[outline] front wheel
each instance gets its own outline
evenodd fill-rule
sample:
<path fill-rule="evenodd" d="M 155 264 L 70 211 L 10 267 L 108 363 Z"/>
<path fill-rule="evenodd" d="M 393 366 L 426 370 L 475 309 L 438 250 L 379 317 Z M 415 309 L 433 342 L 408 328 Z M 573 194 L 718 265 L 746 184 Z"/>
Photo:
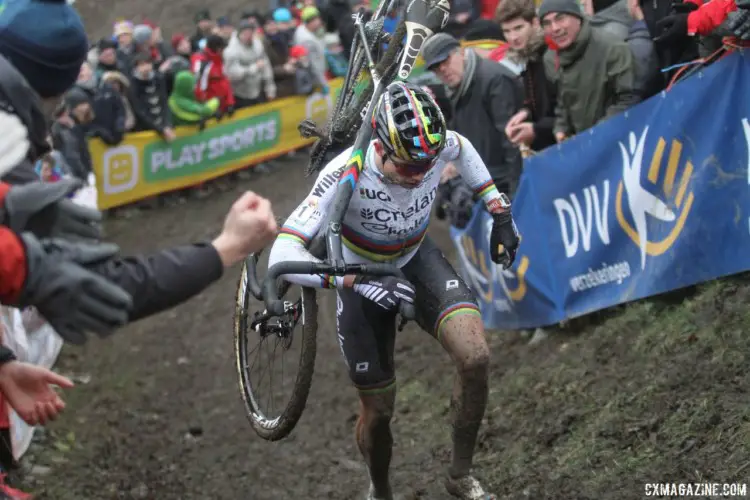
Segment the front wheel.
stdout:
<path fill-rule="evenodd" d="M 264 306 L 255 299 L 248 285 L 248 260 L 243 264 L 241 277 L 237 287 L 235 318 L 235 353 L 240 389 L 250 423 L 255 432 L 262 438 L 269 441 L 277 441 L 289 435 L 299 420 L 306 405 L 313 376 L 316 351 L 317 317 L 318 310 L 315 289 L 300 287 L 288 287 L 283 299 L 289 307 L 283 316 L 258 323 L 253 327 L 254 318 L 262 313 Z M 281 388 L 274 388 L 274 370 L 279 367 L 275 359 L 277 355 L 281 355 Z M 297 368 L 296 377 L 285 379 L 285 364 Z M 260 311 L 251 313 L 253 300 Z M 262 389 L 266 380 L 270 383 L 268 388 Z M 290 393 L 286 396 L 281 394 L 285 389 Z M 286 354 L 292 359 L 285 363 Z M 274 401 L 281 404 L 275 409 Z"/>

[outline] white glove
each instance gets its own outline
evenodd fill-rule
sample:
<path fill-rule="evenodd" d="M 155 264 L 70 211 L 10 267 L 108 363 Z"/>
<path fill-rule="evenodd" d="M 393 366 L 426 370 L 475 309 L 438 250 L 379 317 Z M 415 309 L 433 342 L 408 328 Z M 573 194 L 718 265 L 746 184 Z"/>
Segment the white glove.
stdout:
<path fill-rule="evenodd" d="M 27 129 L 16 115 L 4 111 L 0 111 L 0 175 L 3 175 L 16 166 L 27 156 L 30 146 Z"/>

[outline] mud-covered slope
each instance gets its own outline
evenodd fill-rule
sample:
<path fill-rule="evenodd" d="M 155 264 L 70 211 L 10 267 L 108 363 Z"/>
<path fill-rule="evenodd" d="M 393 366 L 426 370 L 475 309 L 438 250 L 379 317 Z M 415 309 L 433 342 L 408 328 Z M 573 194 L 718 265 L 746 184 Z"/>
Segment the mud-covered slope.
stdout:
<path fill-rule="evenodd" d="M 750 414 L 748 404 L 750 344 L 746 331 L 750 283 L 740 278 L 706 284 L 682 305 L 668 306 L 645 302 L 623 307 L 598 326 L 589 326 L 576 333 L 553 333 L 549 339 L 532 348 L 515 333 L 489 332 L 493 353 L 490 403 L 477 459 L 477 474 L 503 499 L 643 499 L 645 482 L 746 481 L 750 474 Z M 271 444 L 258 438 L 248 426 L 237 387 L 232 346 L 232 318 L 238 270 L 233 270 L 201 296 L 172 311 L 132 325 L 106 341 L 93 341 L 83 348 L 65 348 L 58 368 L 63 371 L 90 375 L 90 381 L 67 393 L 68 410 L 31 452 L 28 463 L 50 467 L 47 473 L 26 475 L 25 484 L 47 500 L 142 498 L 165 500 L 269 500 L 305 498 L 344 500 L 362 498 L 368 482 L 352 439 L 357 396 L 349 383 L 336 341 L 333 293 L 322 292 L 317 365 L 308 407 L 290 438 Z M 400 386 L 394 429 L 393 482 L 404 498 L 446 499 L 441 483 L 449 455 L 448 401 L 454 374 L 448 358 L 428 335 L 409 327 L 397 340 L 397 367 Z M 278 215 L 287 214 L 306 193 L 312 179 L 304 179 L 300 164 L 285 162 L 269 175 L 258 175 L 233 191 L 177 207 L 155 211 L 135 219 L 109 222 L 110 236 L 128 251 L 141 251 L 213 235 L 240 189 L 250 188 L 270 196 Z M 450 257 L 452 252 L 445 228 L 436 224 L 431 233 Z M 149 238 L 143 238 L 146 217 Z"/>

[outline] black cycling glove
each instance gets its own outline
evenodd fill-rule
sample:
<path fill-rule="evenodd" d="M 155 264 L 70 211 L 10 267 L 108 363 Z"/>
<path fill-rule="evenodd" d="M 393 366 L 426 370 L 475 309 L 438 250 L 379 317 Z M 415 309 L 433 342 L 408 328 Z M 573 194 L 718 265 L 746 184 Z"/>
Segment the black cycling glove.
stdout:
<path fill-rule="evenodd" d="M 84 185 L 81 180 L 71 178 L 52 183 L 35 182 L 29 184 L 12 186 L 6 195 L 0 210 L 0 223 L 19 233 L 26 231 L 31 232 L 40 238 L 55 237 L 75 237 L 87 239 L 97 239 L 101 237 L 101 212 L 79 205 L 66 197 Z"/>
<path fill-rule="evenodd" d="M 490 238 L 490 249 L 492 261 L 497 264 L 502 265 L 504 269 L 508 269 L 514 261 L 519 243 L 519 237 L 510 209 L 498 214 L 492 214 L 494 221 Z"/>
<path fill-rule="evenodd" d="M 393 310 L 399 307 L 401 301 L 413 304 L 415 299 L 415 290 L 412 284 L 406 280 L 391 276 L 378 277 L 370 276 L 357 276 L 354 281 L 353 290 L 364 297 L 376 303 L 381 307 L 387 310 Z"/>
<path fill-rule="evenodd" d="M 21 238 L 26 250 L 27 270 L 24 286 L 17 303 L 8 305 L 19 307 L 34 306 L 60 336 L 67 342 L 80 345 L 86 342 L 86 332 L 92 332 L 104 337 L 127 323 L 132 302 L 131 297 L 125 290 L 81 266 L 110 259 L 120 250 L 114 244 L 78 244 L 62 241 L 40 242 L 32 233 L 22 233 Z"/>

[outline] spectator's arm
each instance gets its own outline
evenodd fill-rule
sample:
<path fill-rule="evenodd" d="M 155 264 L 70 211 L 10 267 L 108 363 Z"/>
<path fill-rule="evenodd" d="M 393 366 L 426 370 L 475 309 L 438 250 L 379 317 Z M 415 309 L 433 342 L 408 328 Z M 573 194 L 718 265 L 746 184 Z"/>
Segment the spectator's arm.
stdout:
<path fill-rule="evenodd" d="M 606 65 L 608 85 L 608 91 L 613 93 L 610 106 L 607 108 L 605 118 L 611 117 L 624 111 L 640 101 L 638 94 L 635 87 L 635 66 L 632 52 L 629 46 L 624 43 L 614 43 L 608 52 Z"/>

